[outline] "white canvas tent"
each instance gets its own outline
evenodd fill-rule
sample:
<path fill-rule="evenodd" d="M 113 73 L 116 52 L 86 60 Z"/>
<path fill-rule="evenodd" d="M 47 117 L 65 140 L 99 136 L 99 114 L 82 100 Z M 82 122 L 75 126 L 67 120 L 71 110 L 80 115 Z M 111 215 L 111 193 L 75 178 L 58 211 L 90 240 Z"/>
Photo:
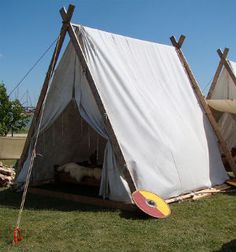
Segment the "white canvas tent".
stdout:
<path fill-rule="evenodd" d="M 182 37 L 178 43 L 172 38 L 175 47 L 125 37 L 82 26 L 69 24 L 73 11 L 70 6 L 67 14 L 63 8 L 61 12 L 64 21 L 59 41 L 49 68 L 50 72 L 55 66 L 55 62 L 58 57 L 58 52 L 67 30 L 71 39 L 56 69 L 51 83 L 47 75 L 42 91 L 34 120 L 21 161 L 22 168 L 17 180 L 18 184 L 25 181 L 36 133 L 37 117 L 43 114 L 38 141 L 37 150 L 41 155 L 36 157 L 34 162 L 32 182 L 53 178 L 53 164 L 61 164 L 72 161 L 82 160 L 90 155 L 96 149 L 103 164 L 100 194 L 116 201 L 131 202 L 131 192 L 137 189 L 143 189 L 156 193 L 166 199 L 174 196 L 223 183 L 227 176 L 223 166 L 217 142 L 217 138 L 211 125 L 212 119 L 209 111 L 205 112 L 207 106 L 186 63 L 180 49 Z"/>
<path fill-rule="evenodd" d="M 207 101 L 210 107 L 217 111 L 217 121 L 220 127 L 222 134 L 230 149 L 236 146 L 236 63 L 232 61 L 227 60 L 226 57 L 229 49 L 225 49 L 224 56 L 219 49 L 218 52 L 221 59 L 207 97 Z"/>

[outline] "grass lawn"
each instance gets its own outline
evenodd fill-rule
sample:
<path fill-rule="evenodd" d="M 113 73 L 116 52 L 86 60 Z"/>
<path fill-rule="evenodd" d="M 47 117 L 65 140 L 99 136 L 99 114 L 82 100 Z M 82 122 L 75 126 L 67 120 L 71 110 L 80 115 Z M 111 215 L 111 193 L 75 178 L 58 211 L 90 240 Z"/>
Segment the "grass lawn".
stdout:
<path fill-rule="evenodd" d="M 8 167 L 13 167 L 15 165 L 16 161 L 17 160 L 0 160 L 0 162 L 1 162 Z"/>
<path fill-rule="evenodd" d="M 11 245 L 13 233 L 13 229 L 15 225 L 20 201 L 20 194 L 14 193 L 7 190 L 0 189 L 0 251 L 94 251 L 172 251 L 236 251 L 236 194 L 219 194 L 206 199 L 193 202 L 187 202 L 172 204 L 172 215 L 167 219 L 161 220 L 153 219 L 137 213 L 132 213 L 122 212 L 118 210 L 108 210 L 94 207 L 82 206 L 80 204 L 56 199 L 45 198 L 33 195 L 28 195 L 26 206 L 24 211 L 21 225 L 22 233 L 24 240 L 16 247 Z"/>

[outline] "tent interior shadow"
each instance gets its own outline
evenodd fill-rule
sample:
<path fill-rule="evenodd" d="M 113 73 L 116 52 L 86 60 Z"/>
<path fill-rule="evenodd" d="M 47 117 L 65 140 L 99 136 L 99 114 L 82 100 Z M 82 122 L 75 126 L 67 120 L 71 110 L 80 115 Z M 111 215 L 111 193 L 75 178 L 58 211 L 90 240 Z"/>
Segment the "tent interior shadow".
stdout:
<path fill-rule="evenodd" d="M 44 197 L 29 193 L 28 193 L 26 198 L 25 209 L 32 210 L 40 210 L 61 211 L 68 212 L 68 211 L 101 212 L 109 212 L 113 211 L 114 212 L 119 210 L 107 208 L 87 205 L 76 202 L 68 201 L 60 199 Z M 4 206 L 10 208 L 14 209 L 18 209 L 20 207 L 21 199 L 22 194 L 20 193 L 15 192 L 10 189 L 6 190 L 0 191 L 0 207 Z"/>
<path fill-rule="evenodd" d="M 231 252 L 236 251 L 236 239 L 233 240 L 230 241 L 230 242 L 223 244 L 223 246 L 217 251 L 214 252 Z"/>
<path fill-rule="evenodd" d="M 83 204 L 76 202 L 54 198 L 44 197 L 29 193 L 28 192 L 24 209 L 31 210 L 43 210 L 58 211 L 69 212 L 73 211 L 90 212 L 117 212 L 120 217 L 129 220 L 147 220 L 151 218 L 139 209 L 134 209 L 133 211 L 129 211 L 104 207 L 95 206 Z M 10 188 L 6 190 L 0 191 L 0 208 L 4 206 L 13 209 L 19 209 L 20 206 L 22 193 L 18 193 L 11 190 Z"/>

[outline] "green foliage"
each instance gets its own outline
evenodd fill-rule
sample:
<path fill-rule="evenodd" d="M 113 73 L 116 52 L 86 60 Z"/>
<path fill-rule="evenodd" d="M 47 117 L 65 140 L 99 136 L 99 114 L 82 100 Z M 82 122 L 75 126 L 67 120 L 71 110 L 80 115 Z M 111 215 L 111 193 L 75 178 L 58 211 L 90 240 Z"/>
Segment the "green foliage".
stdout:
<path fill-rule="evenodd" d="M 3 165 L 4 165 L 8 167 L 14 167 L 17 161 L 18 160 L 0 160 L 1 163 L 2 161 Z"/>
<path fill-rule="evenodd" d="M 19 100 L 18 99 L 11 101 L 7 95 L 7 91 L 4 84 L 0 82 L 0 136 L 4 136 L 10 131 L 14 132 L 13 131 L 17 132 L 17 131 L 22 129 L 26 126 L 29 121 L 29 116 L 24 113 L 24 109 Z"/>
<path fill-rule="evenodd" d="M 24 110 L 19 100 L 15 99 L 17 100 L 12 101 L 11 104 L 10 119 L 10 123 L 9 125 L 11 130 L 15 132 L 25 127 L 27 124 L 29 120 L 29 116 L 24 113 Z"/>
<path fill-rule="evenodd" d="M 3 136 L 7 134 L 9 130 L 8 126 L 10 122 L 10 116 L 9 114 L 11 106 L 11 103 L 7 95 L 7 92 L 5 87 L 3 83 L 0 83 L 0 135 L 4 135 Z"/>

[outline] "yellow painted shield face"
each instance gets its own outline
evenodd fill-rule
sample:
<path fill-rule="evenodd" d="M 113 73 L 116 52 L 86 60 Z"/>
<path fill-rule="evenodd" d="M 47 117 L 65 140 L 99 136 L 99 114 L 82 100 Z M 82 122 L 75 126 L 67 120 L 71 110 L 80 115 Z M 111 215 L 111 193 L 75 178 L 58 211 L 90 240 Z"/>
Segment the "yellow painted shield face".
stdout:
<path fill-rule="evenodd" d="M 136 190 L 132 195 L 133 200 L 134 202 L 137 206 L 139 208 L 144 212 L 149 215 L 156 218 L 165 218 L 169 216 L 171 212 L 171 211 L 167 203 L 159 196 L 153 193 L 143 190 Z"/>

